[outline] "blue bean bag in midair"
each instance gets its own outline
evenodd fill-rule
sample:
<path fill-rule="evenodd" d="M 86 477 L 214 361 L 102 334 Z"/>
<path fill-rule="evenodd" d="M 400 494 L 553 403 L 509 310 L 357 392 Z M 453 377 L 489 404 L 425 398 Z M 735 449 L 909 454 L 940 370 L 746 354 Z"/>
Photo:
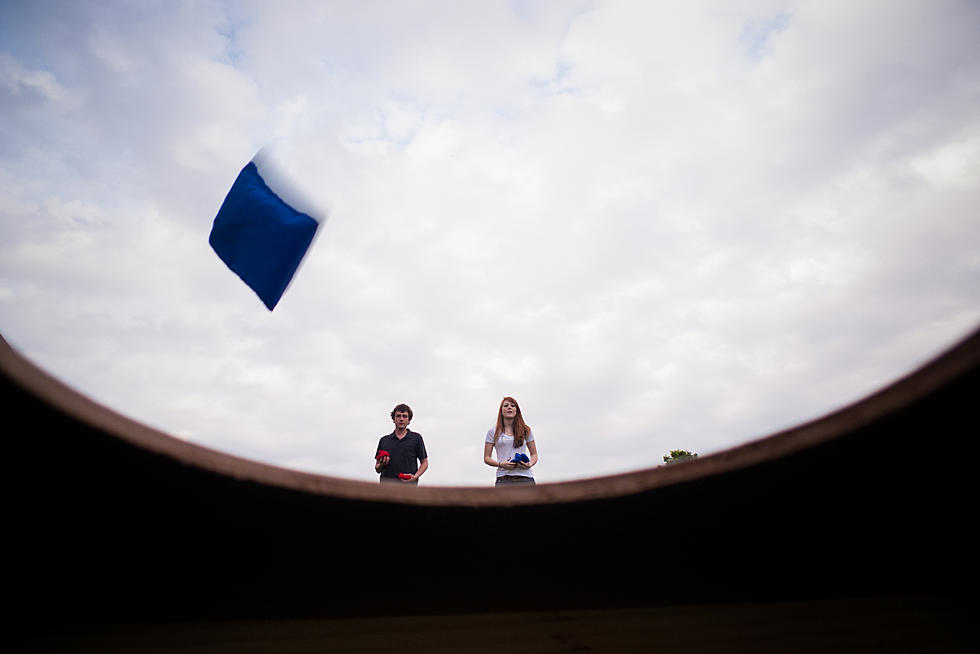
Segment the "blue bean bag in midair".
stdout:
<path fill-rule="evenodd" d="M 215 218 L 208 242 L 225 264 L 233 271 L 255 292 L 270 311 L 276 306 L 301 263 L 327 213 L 310 208 L 304 197 L 296 191 L 270 157 L 261 152 L 242 169 L 223 202 Z"/>

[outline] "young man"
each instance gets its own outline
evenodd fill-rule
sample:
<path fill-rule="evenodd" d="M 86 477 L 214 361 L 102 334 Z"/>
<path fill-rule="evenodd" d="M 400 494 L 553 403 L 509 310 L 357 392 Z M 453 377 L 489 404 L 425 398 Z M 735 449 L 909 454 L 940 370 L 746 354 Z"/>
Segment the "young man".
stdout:
<path fill-rule="evenodd" d="M 421 435 L 407 428 L 414 414 L 407 404 L 398 404 L 390 414 L 395 427 L 393 432 L 380 438 L 376 453 L 385 452 L 389 454 L 376 457 L 375 470 L 380 473 L 380 482 L 397 482 L 415 484 L 428 467 L 427 452 Z"/>

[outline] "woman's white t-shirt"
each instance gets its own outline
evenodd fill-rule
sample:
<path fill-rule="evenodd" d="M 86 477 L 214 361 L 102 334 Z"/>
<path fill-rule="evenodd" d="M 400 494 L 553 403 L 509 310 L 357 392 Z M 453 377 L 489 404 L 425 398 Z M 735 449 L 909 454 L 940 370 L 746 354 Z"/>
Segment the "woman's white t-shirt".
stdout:
<path fill-rule="evenodd" d="M 529 430 L 528 434 L 524 442 L 520 448 L 514 448 L 514 437 L 509 435 L 501 434 L 498 437 L 494 445 L 497 460 L 501 462 L 511 461 L 516 453 L 522 453 L 529 456 L 527 448 L 528 443 L 534 441 L 533 433 Z M 514 476 L 524 476 L 533 478 L 533 474 L 530 468 L 516 467 L 512 469 L 497 468 L 496 473 L 498 477 L 509 475 Z M 486 443 L 494 443 L 494 435 L 495 429 L 491 428 L 487 433 L 485 440 Z"/>

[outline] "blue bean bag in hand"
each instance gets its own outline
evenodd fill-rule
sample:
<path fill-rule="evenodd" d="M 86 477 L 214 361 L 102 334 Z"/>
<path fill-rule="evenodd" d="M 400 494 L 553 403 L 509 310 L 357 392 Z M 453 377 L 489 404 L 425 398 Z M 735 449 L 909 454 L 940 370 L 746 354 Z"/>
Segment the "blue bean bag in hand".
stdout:
<path fill-rule="evenodd" d="M 515 453 L 514 458 L 510 461 L 515 463 L 520 462 L 525 463 L 529 463 L 529 458 L 526 454 L 520 453 Z"/>

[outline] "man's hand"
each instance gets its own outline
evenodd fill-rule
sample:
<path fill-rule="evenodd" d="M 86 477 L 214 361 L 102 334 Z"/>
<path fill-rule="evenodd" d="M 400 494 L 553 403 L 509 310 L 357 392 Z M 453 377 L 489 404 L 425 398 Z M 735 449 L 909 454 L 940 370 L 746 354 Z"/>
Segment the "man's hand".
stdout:
<path fill-rule="evenodd" d="M 379 457 L 376 461 L 376 471 L 379 471 L 385 467 L 390 463 L 390 456 L 385 456 Z"/>
<path fill-rule="evenodd" d="M 398 477 L 402 482 L 409 483 L 413 482 L 415 480 L 415 476 L 411 474 L 405 473 L 399 473 Z"/>

